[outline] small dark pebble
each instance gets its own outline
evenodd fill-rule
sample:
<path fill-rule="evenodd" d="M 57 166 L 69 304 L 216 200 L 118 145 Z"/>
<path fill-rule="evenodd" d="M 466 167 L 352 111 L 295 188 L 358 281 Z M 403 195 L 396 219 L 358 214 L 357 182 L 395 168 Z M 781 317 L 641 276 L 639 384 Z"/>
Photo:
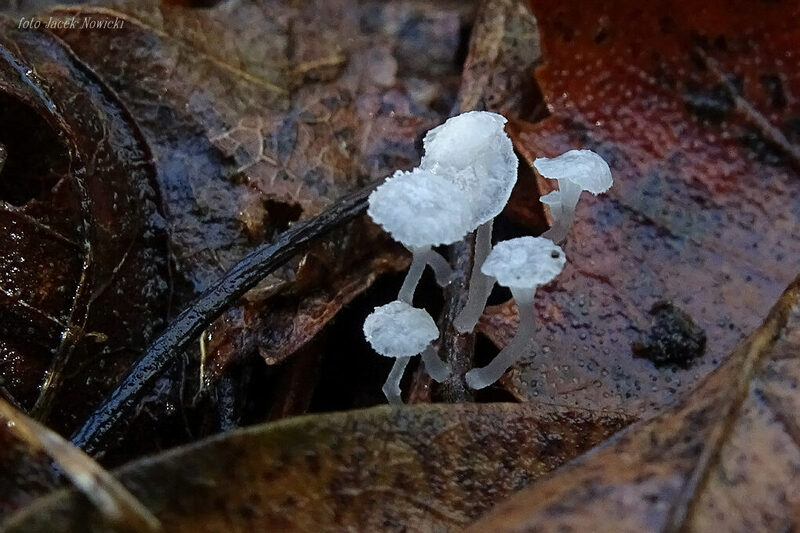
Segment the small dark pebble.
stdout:
<path fill-rule="evenodd" d="M 667 366 L 689 367 L 694 360 L 703 354 L 706 344 L 706 336 L 704 330 L 695 323 L 689 315 L 669 302 L 659 300 L 650 310 L 650 314 L 653 318 L 653 325 L 651 329 L 642 340 L 632 343 L 632 349 L 634 357 L 649 359 L 658 367 Z"/>

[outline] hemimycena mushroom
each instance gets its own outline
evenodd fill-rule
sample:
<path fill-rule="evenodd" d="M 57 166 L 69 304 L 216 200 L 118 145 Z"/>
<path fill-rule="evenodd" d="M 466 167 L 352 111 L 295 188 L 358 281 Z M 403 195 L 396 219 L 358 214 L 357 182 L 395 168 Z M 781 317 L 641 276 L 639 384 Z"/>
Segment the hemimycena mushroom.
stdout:
<path fill-rule="evenodd" d="M 553 226 L 541 236 L 550 239 L 558 244 L 564 241 L 574 218 L 575 211 L 581 192 L 585 190 L 595 195 L 606 192 L 613 185 L 613 179 L 608 164 L 601 156 L 590 150 L 571 150 L 554 158 L 537 158 L 534 162 L 534 167 L 543 177 L 558 180 L 559 189 L 541 197 L 540 201 L 548 206 L 554 221 Z"/>
<path fill-rule="evenodd" d="M 430 247 L 456 242 L 470 232 L 470 213 L 466 196 L 455 184 L 428 171 L 416 169 L 409 172 L 397 172 L 369 196 L 368 215 L 396 240 L 408 248 L 413 254 L 412 264 L 397 298 L 411 305 L 415 290 L 426 264 L 431 266 L 441 286 L 449 282 L 450 268 L 446 261 Z"/>
<path fill-rule="evenodd" d="M 431 348 L 431 343 L 439 337 L 439 331 L 431 316 L 423 309 L 415 308 L 408 304 L 400 301 L 395 301 L 377 308 L 366 318 L 363 327 L 364 335 L 374 350 L 381 355 L 396 359 L 382 390 L 390 403 L 402 403 L 400 385 L 404 371 L 411 357 L 421 353 L 427 372 L 438 381 L 445 379 L 449 373 L 449 369 L 436 355 Z"/>
<path fill-rule="evenodd" d="M 370 195 L 368 215 L 414 254 L 412 263 L 395 302 L 376 309 L 365 321 L 364 332 L 373 348 L 380 353 L 397 359 L 383 389 L 391 404 L 400 402 L 400 380 L 410 357 L 421 352 L 427 372 L 437 381 L 445 379 L 451 370 L 434 352 L 431 343 L 439 336 L 433 319 L 423 310 L 412 307 L 414 293 L 426 265 L 431 266 L 440 285 L 447 285 L 451 276 L 449 264 L 432 247 L 454 243 L 475 230 L 475 249 L 467 302 L 452 324 L 461 334 L 473 330 L 485 307 L 495 282 L 510 288 L 519 310 L 520 324 L 516 336 L 486 367 L 470 370 L 465 376 L 468 386 L 478 389 L 493 383 L 518 360 L 534 333 L 533 301 L 537 287 L 550 281 L 560 273 L 566 260 L 563 250 L 556 243 L 564 240 L 570 227 L 581 192 L 586 190 L 594 194 L 605 192 L 612 184 L 610 169 L 601 156 L 589 150 L 572 150 L 552 159 L 538 158 L 533 165 L 543 177 L 559 180 L 559 189 L 540 198 L 549 207 L 554 221 L 552 228 L 539 237 L 524 237 L 499 243 L 492 249 L 492 222 L 507 203 L 517 179 L 518 160 L 505 129 L 506 118 L 494 113 L 474 111 L 453 117 L 427 133 L 423 141 L 425 152 L 419 167 L 409 172 L 398 171 Z"/>
<path fill-rule="evenodd" d="M 519 318 L 518 330 L 510 342 L 487 366 L 470 370 L 465 376 L 467 384 L 474 389 L 484 388 L 498 380 L 506 370 L 518 360 L 533 337 L 535 330 L 533 307 L 534 299 L 537 287 L 550 282 L 561 272 L 567 260 L 562 249 L 550 240 L 542 237 L 522 237 L 497 243 L 483 265 L 482 270 L 484 274 L 496 280 L 499 284 L 510 288 L 518 308 Z"/>
<path fill-rule="evenodd" d="M 420 166 L 454 183 L 469 198 L 472 221 L 471 231 L 477 229 L 473 268 L 466 305 L 454 322 L 456 329 L 461 332 L 472 331 L 481 314 L 492 285 L 479 269 L 491 249 L 492 221 L 502 211 L 509 199 L 518 176 L 518 161 L 510 139 L 505 132 L 504 126 L 507 120 L 499 114 L 481 111 L 472 111 L 450 118 L 443 124 L 429 131 L 423 140 L 425 152 Z"/>

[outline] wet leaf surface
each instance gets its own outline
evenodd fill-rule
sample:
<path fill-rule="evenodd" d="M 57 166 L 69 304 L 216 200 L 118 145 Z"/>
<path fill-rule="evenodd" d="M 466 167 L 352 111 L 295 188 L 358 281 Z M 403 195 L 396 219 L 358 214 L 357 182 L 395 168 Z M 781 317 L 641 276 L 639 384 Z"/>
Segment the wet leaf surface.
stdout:
<path fill-rule="evenodd" d="M 797 472 L 800 467 L 800 436 L 798 420 L 800 369 L 800 278 L 790 286 L 762 325 L 723 364 L 690 394 L 652 420 L 629 427 L 595 453 L 587 455 L 517 495 L 471 527 L 470 531 L 522 532 L 527 531 L 708 531 L 714 529 L 729 531 L 793 531 L 799 524 L 800 489 Z"/>
<path fill-rule="evenodd" d="M 371 224 L 357 219 L 275 272 L 204 332 L 202 374 L 192 353 L 181 354 L 132 414 L 131 438 L 103 457 L 110 464 L 189 440 L 197 443 L 129 464 L 119 471 L 122 481 L 173 530 L 459 530 L 499 504 L 474 530 L 782 530 L 796 528 L 798 451 L 793 358 L 798 350 L 798 288 L 792 287 L 761 329 L 728 358 L 732 349 L 756 324 L 797 270 L 790 259 L 800 253 L 800 170 L 796 4 L 710 3 L 699 9 L 668 1 L 646 11 L 633 2 L 585 3 L 531 2 L 538 24 L 520 1 L 482 2 L 471 33 L 472 2 L 233 1 L 198 10 L 199 2 L 150 1 L 103 7 L 63 7 L 46 15 L 125 21 L 121 29 L 20 33 L 9 20 L 0 33 L 0 230 L 0 341 L 1 395 L 31 406 L 56 354 L 72 354 L 49 424 L 64 432 L 79 422 L 162 325 L 252 249 L 370 180 L 418 163 L 420 134 L 458 109 L 487 109 L 507 113 L 516 148 L 527 161 L 579 147 L 593 148 L 609 160 L 617 182 L 607 196 L 583 198 L 566 249 L 570 261 L 562 277 L 538 294 L 539 329 L 530 356 L 494 387 L 475 396 L 479 402 L 513 398 L 547 403 L 382 408 L 283 421 L 207 440 L 203 435 L 307 412 L 375 405 L 386 370 L 359 333 L 366 312 L 397 294 L 398 276 L 376 278 L 404 269 L 408 257 Z M 17 442 L 0 426 L 0 514 L 6 515 L 59 483 L 48 461 Z M 71 492 L 36 501 L 15 523 L 19 531 L 104 530 L 92 508 Z M 498 239 L 542 232 L 549 216 L 536 199 L 553 186 L 522 164 L 519 183 L 494 232 Z M 480 325 L 481 333 L 502 347 L 516 330 L 516 309 L 511 301 L 488 309 Z M 420 368 L 403 383 L 413 401 L 466 398 L 435 389 Z M 503 504 L 506 497 L 601 442 L 634 419 L 659 414 L 579 459 Z M 417 296 L 437 315 L 442 292 L 425 279 Z M 481 365 L 495 352 L 480 335 L 475 355 Z M 443 311 L 460 296 L 451 286 Z M 464 338 L 450 337 L 449 347 L 465 346 Z"/>
<path fill-rule="evenodd" d="M 6 285 L 2 345 L 5 387 L 24 405 L 32 405 L 45 375 L 53 360 L 50 350 L 74 351 L 68 374 L 91 391 L 80 396 L 80 409 L 71 408 L 76 396 L 51 395 L 46 406 L 59 405 L 53 427 L 67 432 L 102 398 L 168 314 L 178 310 L 257 244 L 267 241 L 297 219 L 314 215 L 338 196 L 396 168 L 417 164 L 419 136 L 449 113 L 458 89 L 462 40 L 473 9 L 465 2 L 384 4 L 266 2 L 197 10 L 153 2 L 122 6 L 61 8 L 38 18 L 80 16 L 96 21 L 121 20 L 124 26 L 110 30 L 15 31 L 12 19 L 4 33 L 8 50 L 40 40 L 50 55 L 48 69 L 35 64 L 35 83 L 65 99 L 67 91 L 101 91 L 112 118 L 123 124 L 105 140 L 102 119 L 67 130 L 56 128 L 25 107 L 4 106 L 2 150 L 9 153 L 0 184 L 9 222 L 21 226 L 9 238 L 37 241 L 35 246 L 13 244 L 26 256 L 6 255 L 2 258 Z M 374 226 L 358 221 L 271 276 L 208 331 L 204 378 L 211 382 L 231 364 L 257 352 L 275 364 L 304 346 L 338 311 L 382 273 L 405 267 L 407 256 Z M 117 169 L 71 167 L 70 148 L 106 143 L 119 151 L 120 165 L 135 168 L 129 184 L 107 183 L 109 190 L 87 190 L 92 205 L 114 210 L 97 223 L 103 234 L 117 237 L 106 250 L 96 241 L 90 262 L 82 247 L 88 227 L 71 173 L 87 172 L 96 181 Z M 196 384 L 187 374 L 197 371 L 193 358 L 186 358 L 163 379 L 138 412 L 145 415 L 135 430 L 162 433 L 155 439 L 165 445 L 192 433 L 185 410 Z M 104 310 L 89 331 L 76 331 L 54 348 L 66 326 L 61 315 L 72 311 L 80 327 L 82 302 L 70 309 L 70 295 L 87 265 L 101 269 L 82 291 L 88 300 L 110 293 L 113 298 L 92 303 Z M 142 229 L 159 255 L 142 266 L 126 236 Z M 107 200 L 123 184 L 141 198 L 143 208 Z M 73 106 L 58 104 L 57 111 L 71 120 L 93 114 L 80 100 Z M 115 285 L 129 282 L 139 288 L 133 298 Z M 105 263 L 125 258 L 119 265 L 136 270 L 136 277 Z M 180 433 L 161 441 L 166 420 Z M 112 334 L 120 319 L 133 338 Z M 44 268 L 18 268 L 20 259 Z M 21 124 L 28 137 L 15 136 Z M 107 354 L 100 362 L 92 350 Z M 83 339 L 77 350 L 72 337 Z M 129 313 L 142 321 L 126 321 Z"/>
<path fill-rule="evenodd" d="M 798 7 L 789 1 L 761 4 L 710 2 L 700 9 L 678 2 L 665 2 L 645 11 L 635 2 L 568 4 L 544 0 L 531 3 L 542 36 L 543 66 L 534 73 L 550 110 L 547 120 L 531 124 L 522 113 L 512 127 L 516 147 L 529 161 L 575 148 L 591 148 L 608 159 L 616 180 L 613 189 L 599 198 L 584 193 L 565 249 L 569 261 L 561 277 L 536 295 L 540 324 L 530 356 L 505 378 L 504 386 L 519 399 L 536 399 L 572 405 L 621 408 L 633 413 L 650 414 L 692 388 L 727 355 L 747 331 L 752 330 L 796 272 L 791 258 L 800 254 L 800 178 L 796 159 L 756 117 L 761 117 L 792 142 L 798 142 L 795 125 L 800 109 L 796 26 L 789 23 Z M 661 300 L 687 315 L 708 338 L 706 351 L 687 367 L 657 366 L 647 359 L 633 358 L 632 344 L 647 339 L 654 329 L 648 311 Z M 516 309 L 512 301 L 488 311 L 480 329 L 499 345 L 505 345 L 516 330 Z M 542 194 L 555 184 L 539 182 Z"/>
<path fill-rule="evenodd" d="M 485 404 L 412 406 L 400 408 L 381 407 L 345 413 L 303 417 L 236 432 L 130 464 L 117 473 L 123 484 L 159 517 L 167 531 L 331 531 L 354 530 L 385 531 L 457 531 L 497 501 L 601 441 L 630 421 L 623 416 L 537 405 Z M 104 531 L 83 500 L 66 491 L 42 500 L 9 523 L 9 531 Z"/>
<path fill-rule="evenodd" d="M 166 316 L 168 295 L 167 244 L 150 153 L 129 115 L 103 83 L 48 34 L 18 30 L 5 18 L 0 33 L 0 104 L 3 118 L 0 139 L 8 154 L 0 176 L 0 336 L 0 360 L 7 394 L 29 410 L 45 387 L 33 411 L 59 431 L 73 428 L 116 382 Z"/>
<path fill-rule="evenodd" d="M 418 163 L 416 143 L 422 133 L 448 116 L 459 82 L 461 34 L 472 12 L 468 2 L 386 4 L 382 2 L 229 2 L 212 9 L 192 10 L 156 2 L 134 2 L 110 8 L 66 8 L 53 11 L 57 16 L 125 21 L 121 30 L 63 30 L 57 34 L 113 87 L 134 116 L 155 155 L 158 181 L 165 197 L 171 251 L 188 294 L 203 290 L 256 244 L 268 239 L 293 221 L 316 214 L 332 200 L 372 180 Z M 257 348 L 270 364 L 280 361 L 310 340 L 339 309 L 370 284 L 376 273 L 404 267 L 406 261 L 381 233 L 352 228 L 356 238 L 332 240 L 320 250 L 270 276 L 212 328 L 207 359 L 211 368 L 223 369 L 234 358 Z"/>
<path fill-rule="evenodd" d="M 334 317 L 340 309 L 373 283 L 379 275 L 398 270 L 410 263 L 400 247 L 393 244 L 378 227 L 364 220 L 359 220 L 339 231 L 329 240 L 320 244 L 304 255 L 302 264 L 292 285 L 271 299 L 267 306 L 256 294 L 252 299 L 246 296 L 246 303 L 237 310 L 228 313 L 206 330 L 207 349 L 212 355 L 203 374 L 209 382 L 219 376 L 231 362 L 253 353 L 259 353 L 268 364 L 275 364 L 296 353 Z M 337 257 L 343 247 L 359 253 L 350 257 Z M 374 256 L 368 252 L 376 246 L 382 247 L 387 251 Z"/>

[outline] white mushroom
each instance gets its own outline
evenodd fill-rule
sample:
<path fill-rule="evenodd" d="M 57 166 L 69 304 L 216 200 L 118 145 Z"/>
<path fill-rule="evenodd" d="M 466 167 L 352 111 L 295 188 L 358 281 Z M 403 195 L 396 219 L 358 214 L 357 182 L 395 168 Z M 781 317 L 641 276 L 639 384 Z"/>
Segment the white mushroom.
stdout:
<path fill-rule="evenodd" d="M 481 111 L 472 111 L 450 118 L 443 124 L 429 131 L 424 139 L 425 152 L 420 167 L 442 176 L 456 185 L 469 197 L 473 220 L 473 229 L 477 229 L 475 252 L 467 302 L 464 308 L 454 322 L 456 329 L 462 332 L 471 331 L 479 319 L 492 284 L 479 270 L 491 248 L 492 221 L 502 210 L 508 201 L 517 179 L 518 161 L 510 139 L 503 128 L 507 120 L 502 115 Z"/>
<path fill-rule="evenodd" d="M 443 124 L 429 131 L 423 141 L 425 152 L 419 167 L 445 177 L 470 197 L 474 228 L 493 220 L 502 210 L 508 201 L 517 179 L 518 161 L 511 142 L 503 127 L 507 120 L 502 115 L 483 111 L 472 111 L 450 118 Z"/>
<path fill-rule="evenodd" d="M 400 385 L 401 378 L 410 358 L 421 353 L 427 371 L 432 378 L 441 381 L 449 375 L 449 368 L 436 356 L 430 344 L 439 337 L 439 331 L 431 316 L 423 309 L 415 308 L 408 304 L 400 301 L 395 301 L 377 308 L 366 318 L 363 327 L 365 337 L 375 351 L 383 356 L 397 358 L 382 389 L 390 404 L 402 403 Z"/>
<path fill-rule="evenodd" d="M 430 247 L 456 242 L 470 232 L 471 217 L 469 202 L 464 193 L 453 183 L 426 170 L 415 169 L 409 172 L 397 172 L 370 195 L 368 213 L 372 219 L 412 252 L 413 259 L 398 298 L 411 305 L 414 292 L 426 264 L 432 267 L 440 284 L 445 285 L 450 279 L 450 268 L 446 261 Z"/>
<path fill-rule="evenodd" d="M 474 389 L 481 389 L 497 381 L 508 368 L 518 361 L 527 345 L 533 337 L 535 329 L 533 305 L 536 288 L 553 280 L 562 270 L 566 260 L 563 250 L 549 239 L 538 237 L 522 237 L 501 242 L 496 245 L 483 264 L 482 270 L 484 274 L 493 278 L 501 285 L 509 287 L 517 305 L 519 316 L 519 326 L 514 338 L 487 366 L 470 370 L 465 376 L 467 384 Z"/>
<path fill-rule="evenodd" d="M 590 150 L 571 150 L 554 158 L 537 158 L 534 162 L 534 166 L 539 173 L 546 178 L 556 179 L 559 185 L 559 189 L 541 197 L 540 201 L 549 206 L 553 221 L 553 226 L 541 236 L 558 243 L 565 239 L 574 218 L 575 211 L 581 192 L 585 190 L 596 195 L 606 192 L 613 185 L 613 179 L 608 164 L 601 156 Z"/>

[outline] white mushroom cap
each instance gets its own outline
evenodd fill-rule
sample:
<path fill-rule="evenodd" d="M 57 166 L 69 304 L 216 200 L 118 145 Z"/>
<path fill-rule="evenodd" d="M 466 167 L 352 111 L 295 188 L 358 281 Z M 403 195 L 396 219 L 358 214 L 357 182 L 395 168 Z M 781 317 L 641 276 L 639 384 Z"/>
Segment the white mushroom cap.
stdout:
<path fill-rule="evenodd" d="M 550 240 L 542 237 L 521 237 L 497 243 L 483 264 L 481 270 L 486 275 L 496 278 L 499 284 L 511 288 L 533 288 L 550 282 L 562 271 L 566 261 L 566 257 L 562 249 Z"/>
<path fill-rule="evenodd" d="M 609 166 L 601 156 L 590 150 L 571 150 L 554 158 L 538 158 L 533 162 L 534 166 L 541 175 L 549 179 L 567 180 L 596 195 L 606 191 L 614 184 Z"/>
<path fill-rule="evenodd" d="M 452 243 L 460 240 L 471 230 L 470 225 L 471 219 L 468 199 L 452 182 L 425 170 L 415 169 L 410 172 L 397 172 L 369 196 L 368 215 L 395 239 L 409 248 L 435 246 Z"/>
<path fill-rule="evenodd" d="M 433 318 L 423 309 L 419 309 L 400 301 L 395 301 L 386 305 L 378 307 L 366 318 L 363 328 L 366 339 L 377 353 L 389 357 L 408 357 L 416 355 L 424 351 L 432 341 L 438 338 L 439 332 Z"/>
<path fill-rule="evenodd" d="M 473 214 L 473 229 L 497 216 L 507 203 L 517 179 L 518 160 L 513 150 L 512 144 L 503 127 L 507 121 L 502 115 L 481 111 L 472 111 L 450 118 L 443 124 L 429 131 L 424 138 L 425 152 L 420 167 L 442 176 L 455 184 L 470 197 Z"/>

